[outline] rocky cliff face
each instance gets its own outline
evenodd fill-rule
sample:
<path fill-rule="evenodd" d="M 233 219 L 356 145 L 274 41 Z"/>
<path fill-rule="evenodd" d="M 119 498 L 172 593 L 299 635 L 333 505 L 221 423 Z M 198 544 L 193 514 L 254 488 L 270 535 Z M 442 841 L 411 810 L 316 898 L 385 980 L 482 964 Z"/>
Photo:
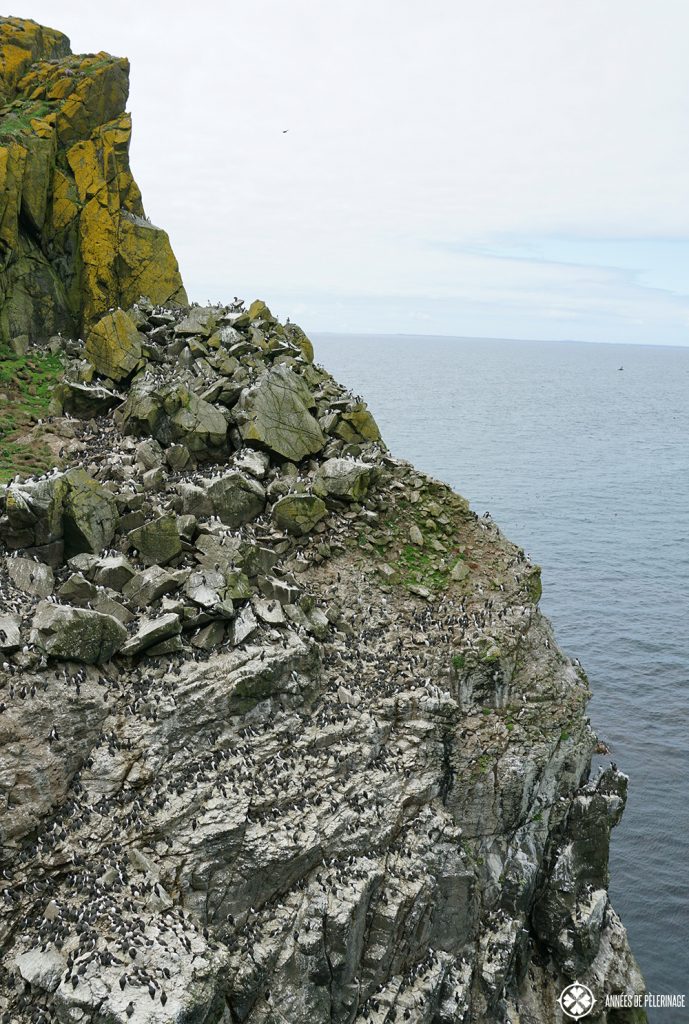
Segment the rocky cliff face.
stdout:
<path fill-rule="evenodd" d="M 609 837 L 624 808 L 627 779 L 612 766 L 590 777 L 595 738 L 586 717 L 587 677 L 557 647 L 550 625 L 539 611 L 540 573 L 488 518 L 478 519 L 461 497 L 388 453 L 370 411 L 314 362 L 311 344 L 299 327 L 278 323 L 264 304 L 182 308 L 141 300 L 96 319 L 83 341 L 51 340 L 66 369 L 49 412 L 24 440 L 57 453 L 51 472 L 17 477 L 2 489 L 0 505 L 0 834 L 0 1012 L 3 1022 L 326 1024 L 485 1024 L 549 1024 L 562 1018 L 557 996 L 574 978 L 589 985 L 599 1001 L 587 1020 L 620 1024 L 644 1018 L 603 1009 L 605 993 L 643 990 L 643 982 L 607 893 Z M 63 38 L 34 26 L 4 77 L 43 88 L 66 59 Z M 82 308 L 97 311 L 87 285 Z M 28 71 L 37 54 L 49 62 Z M 39 344 L 29 365 L 41 367 Z"/>
<path fill-rule="evenodd" d="M 8 342 L 17 337 L 46 338 L 56 333 L 75 334 L 113 306 L 129 306 L 145 293 L 153 302 L 185 303 L 186 297 L 167 234 L 146 220 L 140 194 L 127 162 L 132 120 L 125 110 L 128 93 L 128 61 L 103 54 L 72 56 L 66 35 L 19 18 L 0 18 L 0 316 L 0 341 Z"/>

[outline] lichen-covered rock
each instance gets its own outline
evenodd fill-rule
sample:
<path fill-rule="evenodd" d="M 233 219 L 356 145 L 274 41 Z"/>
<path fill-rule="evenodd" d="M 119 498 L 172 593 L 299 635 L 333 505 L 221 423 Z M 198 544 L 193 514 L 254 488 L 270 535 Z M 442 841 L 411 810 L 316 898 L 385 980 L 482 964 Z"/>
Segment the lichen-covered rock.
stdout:
<path fill-rule="evenodd" d="M 85 350 L 86 356 L 100 375 L 118 382 L 130 376 L 140 362 L 142 354 L 141 337 L 131 318 L 121 308 L 103 317 L 94 324 L 87 336 Z"/>
<path fill-rule="evenodd" d="M 161 516 L 128 533 L 128 541 L 131 547 L 137 550 L 139 559 L 147 566 L 159 565 L 163 566 L 174 559 L 182 550 L 181 541 L 174 516 Z"/>
<path fill-rule="evenodd" d="M 3 272 L 0 282 L 0 341 L 22 334 L 44 339 L 60 330 L 70 333 L 80 331 L 115 306 L 130 307 L 141 296 L 170 305 L 186 303 L 186 296 L 167 234 L 146 220 L 139 191 L 129 169 L 130 116 L 124 112 L 128 93 L 129 62 L 101 53 L 81 57 L 70 54 L 68 37 L 26 19 L 0 18 L 0 169 L 0 254 Z"/>
<path fill-rule="evenodd" d="M 253 520 L 262 513 L 265 507 L 266 497 L 264 489 L 256 480 L 237 472 L 230 472 L 212 481 L 206 490 L 214 512 L 224 524 L 235 528 Z"/>
<path fill-rule="evenodd" d="M 38 606 L 33 619 L 31 641 L 51 656 L 59 659 L 94 664 L 106 663 L 127 641 L 127 631 L 119 621 L 112 616 L 87 609 L 52 604 L 43 600 Z"/>
<path fill-rule="evenodd" d="M 308 534 L 327 513 L 327 509 L 322 499 L 314 495 L 300 494 L 286 495 L 277 501 L 271 511 L 272 518 L 278 527 L 296 536 L 302 536 Z"/>
<path fill-rule="evenodd" d="M 198 457 L 210 456 L 225 450 L 227 441 L 227 422 L 220 410 L 197 396 L 182 383 L 157 386 L 146 381 L 133 385 L 121 410 L 123 431 L 128 434 L 152 436 L 164 446 L 176 443 L 183 443 L 189 451 Z"/>
<path fill-rule="evenodd" d="M 118 520 L 117 507 L 112 493 L 89 476 L 84 470 L 78 468 L 67 471 L 64 476 L 67 486 L 64 497 L 63 508 L 63 528 L 65 552 L 67 557 L 82 552 L 88 552 L 96 554 L 109 545 L 114 535 Z"/>
<path fill-rule="evenodd" d="M 63 503 L 67 488 L 67 483 L 63 475 L 54 475 L 37 481 L 20 484 L 13 484 L 8 490 L 6 498 L 6 525 L 2 531 L 3 538 L 10 548 L 30 548 L 46 546 L 56 541 L 61 541 L 63 534 Z"/>
<path fill-rule="evenodd" d="M 347 501 L 363 501 L 367 494 L 373 478 L 373 469 L 370 465 L 356 460 L 344 458 L 332 458 L 322 463 L 317 472 L 314 483 L 314 492 L 320 495 L 332 497 Z"/>
<path fill-rule="evenodd" d="M 246 443 L 262 446 L 282 457 L 297 462 L 301 461 L 305 456 L 319 452 L 325 445 L 325 437 L 318 423 L 309 410 L 315 403 L 312 393 L 301 377 L 289 367 L 281 365 L 265 373 L 254 387 L 245 390 L 235 409 L 235 415 L 242 437 Z"/>

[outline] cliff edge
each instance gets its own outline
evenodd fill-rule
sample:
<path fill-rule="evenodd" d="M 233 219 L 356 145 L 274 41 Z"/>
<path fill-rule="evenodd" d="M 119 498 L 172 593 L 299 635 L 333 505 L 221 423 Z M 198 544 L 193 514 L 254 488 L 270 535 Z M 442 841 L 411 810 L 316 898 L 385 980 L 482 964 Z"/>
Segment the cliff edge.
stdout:
<path fill-rule="evenodd" d="M 20 377 L 24 387 L 8 396 L 25 407 L 20 433 L 3 451 L 15 470 L 0 492 L 0 1012 L 3 1024 L 58 1021 L 62 1024 L 394 1024 L 548 1024 L 565 1019 L 557 999 L 574 980 L 589 986 L 597 1000 L 587 1022 L 629 1024 L 646 1019 L 641 1011 L 605 1010 L 605 994 L 643 991 L 643 981 L 607 892 L 610 833 L 625 808 L 627 778 L 612 765 L 591 773 L 596 739 L 585 713 L 590 694 L 585 672 L 561 652 L 539 606 L 540 570 L 462 498 L 388 452 L 371 411 L 315 362 L 312 345 L 300 327 L 279 323 L 265 303 L 189 307 L 166 238 L 131 211 L 140 201 L 127 164 L 126 63 L 110 57 L 72 58 L 64 36 L 28 22 L 2 19 L 3 80 L 11 126 L 16 103 L 55 102 L 3 150 L 5 165 L 24 169 L 5 178 L 3 231 L 12 232 L 3 279 L 5 324 L 20 310 L 26 342 L 0 353 L 0 378 Z M 62 261 L 48 240 L 62 188 L 75 209 Z M 49 126 L 44 173 L 28 157 L 38 121 Z M 142 274 L 122 273 L 130 246 L 144 256 Z M 16 460 L 40 448 L 45 464 L 30 472 Z M 90 247 L 92 216 L 103 228 L 104 249 Z M 45 339 L 48 314 L 64 333 Z"/>

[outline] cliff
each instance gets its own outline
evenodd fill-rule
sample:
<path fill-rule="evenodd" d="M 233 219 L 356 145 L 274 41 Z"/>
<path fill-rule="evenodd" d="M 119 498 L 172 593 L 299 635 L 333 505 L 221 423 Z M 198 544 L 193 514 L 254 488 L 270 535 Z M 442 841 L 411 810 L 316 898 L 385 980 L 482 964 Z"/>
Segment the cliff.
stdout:
<path fill-rule="evenodd" d="M 105 311 L 91 283 L 106 279 L 112 264 L 84 262 L 88 201 L 79 207 L 70 317 L 87 321 L 85 333 L 42 341 L 42 303 L 61 303 L 69 289 L 34 236 L 48 285 L 35 278 L 24 326 L 32 341 L 25 355 L 6 353 L 21 369 L 28 390 L 8 393 L 17 406 L 35 391 L 6 452 L 14 478 L 0 489 L 0 857 L 0 1013 L 3 1022 L 326 1024 L 548 1024 L 563 1019 L 557 997 L 575 979 L 590 986 L 598 1000 L 587 1021 L 614 1024 L 644 1020 L 642 1012 L 604 1010 L 605 994 L 643 990 L 643 981 L 607 892 L 609 835 L 625 808 L 627 778 L 614 767 L 590 774 L 596 739 L 585 714 L 589 691 L 584 671 L 561 652 L 539 607 L 539 568 L 462 498 L 388 452 L 371 412 L 316 363 L 310 341 L 296 325 L 278 323 L 265 304 L 175 308 L 183 294 L 178 278 L 151 275 L 144 298 L 120 291 Z M 33 25 L 4 20 L 4 88 L 48 95 L 71 62 L 64 37 Z M 102 55 L 104 76 L 92 107 L 86 153 L 96 152 L 117 119 L 126 141 L 124 63 Z M 134 190 L 123 141 L 104 209 L 121 225 L 107 243 L 117 253 Z M 48 179 L 34 178 L 54 208 L 66 156 L 62 105 L 54 113 Z M 26 203 L 14 194 L 15 239 L 28 239 Z M 39 451 L 45 463 L 29 474 L 18 453 Z M 45 394 L 37 387 L 47 369 L 61 380 Z"/>
<path fill-rule="evenodd" d="M 129 62 L 103 54 L 72 56 L 66 35 L 17 18 L 0 19 L 0 343 L 26 336 L 45 339 L 57 333 L 76 334 L 113 306 L 130 306 L 143 294 L 153 301 L 175 304 L 187 302 L 177 265 L 166 233 L 146 220 L 140 193 L 131 173 L 128 158 L 132 118 L 124 111 L 128 94 Z"/>

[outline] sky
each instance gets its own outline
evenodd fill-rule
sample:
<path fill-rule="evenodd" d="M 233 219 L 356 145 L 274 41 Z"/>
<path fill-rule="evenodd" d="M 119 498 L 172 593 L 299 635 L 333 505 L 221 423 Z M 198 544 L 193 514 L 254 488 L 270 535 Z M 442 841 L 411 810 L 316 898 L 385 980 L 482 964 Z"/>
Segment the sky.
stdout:
<path fill-rule="evenodd" d="M 8 12 L 66 31 L 75 52 L 106 51 L 131 58 L 132 165 L 149 217 L 169 232 L 191 300 L 265 299 L 276 314 L 297 321 L 308 331 L 407 333 L 689 345 L 689 4 L 684 0 L 347 0 L 344 4 L 315 0 L 177 0 L 94 4 L 92 0 L 29 0 Z"/>

